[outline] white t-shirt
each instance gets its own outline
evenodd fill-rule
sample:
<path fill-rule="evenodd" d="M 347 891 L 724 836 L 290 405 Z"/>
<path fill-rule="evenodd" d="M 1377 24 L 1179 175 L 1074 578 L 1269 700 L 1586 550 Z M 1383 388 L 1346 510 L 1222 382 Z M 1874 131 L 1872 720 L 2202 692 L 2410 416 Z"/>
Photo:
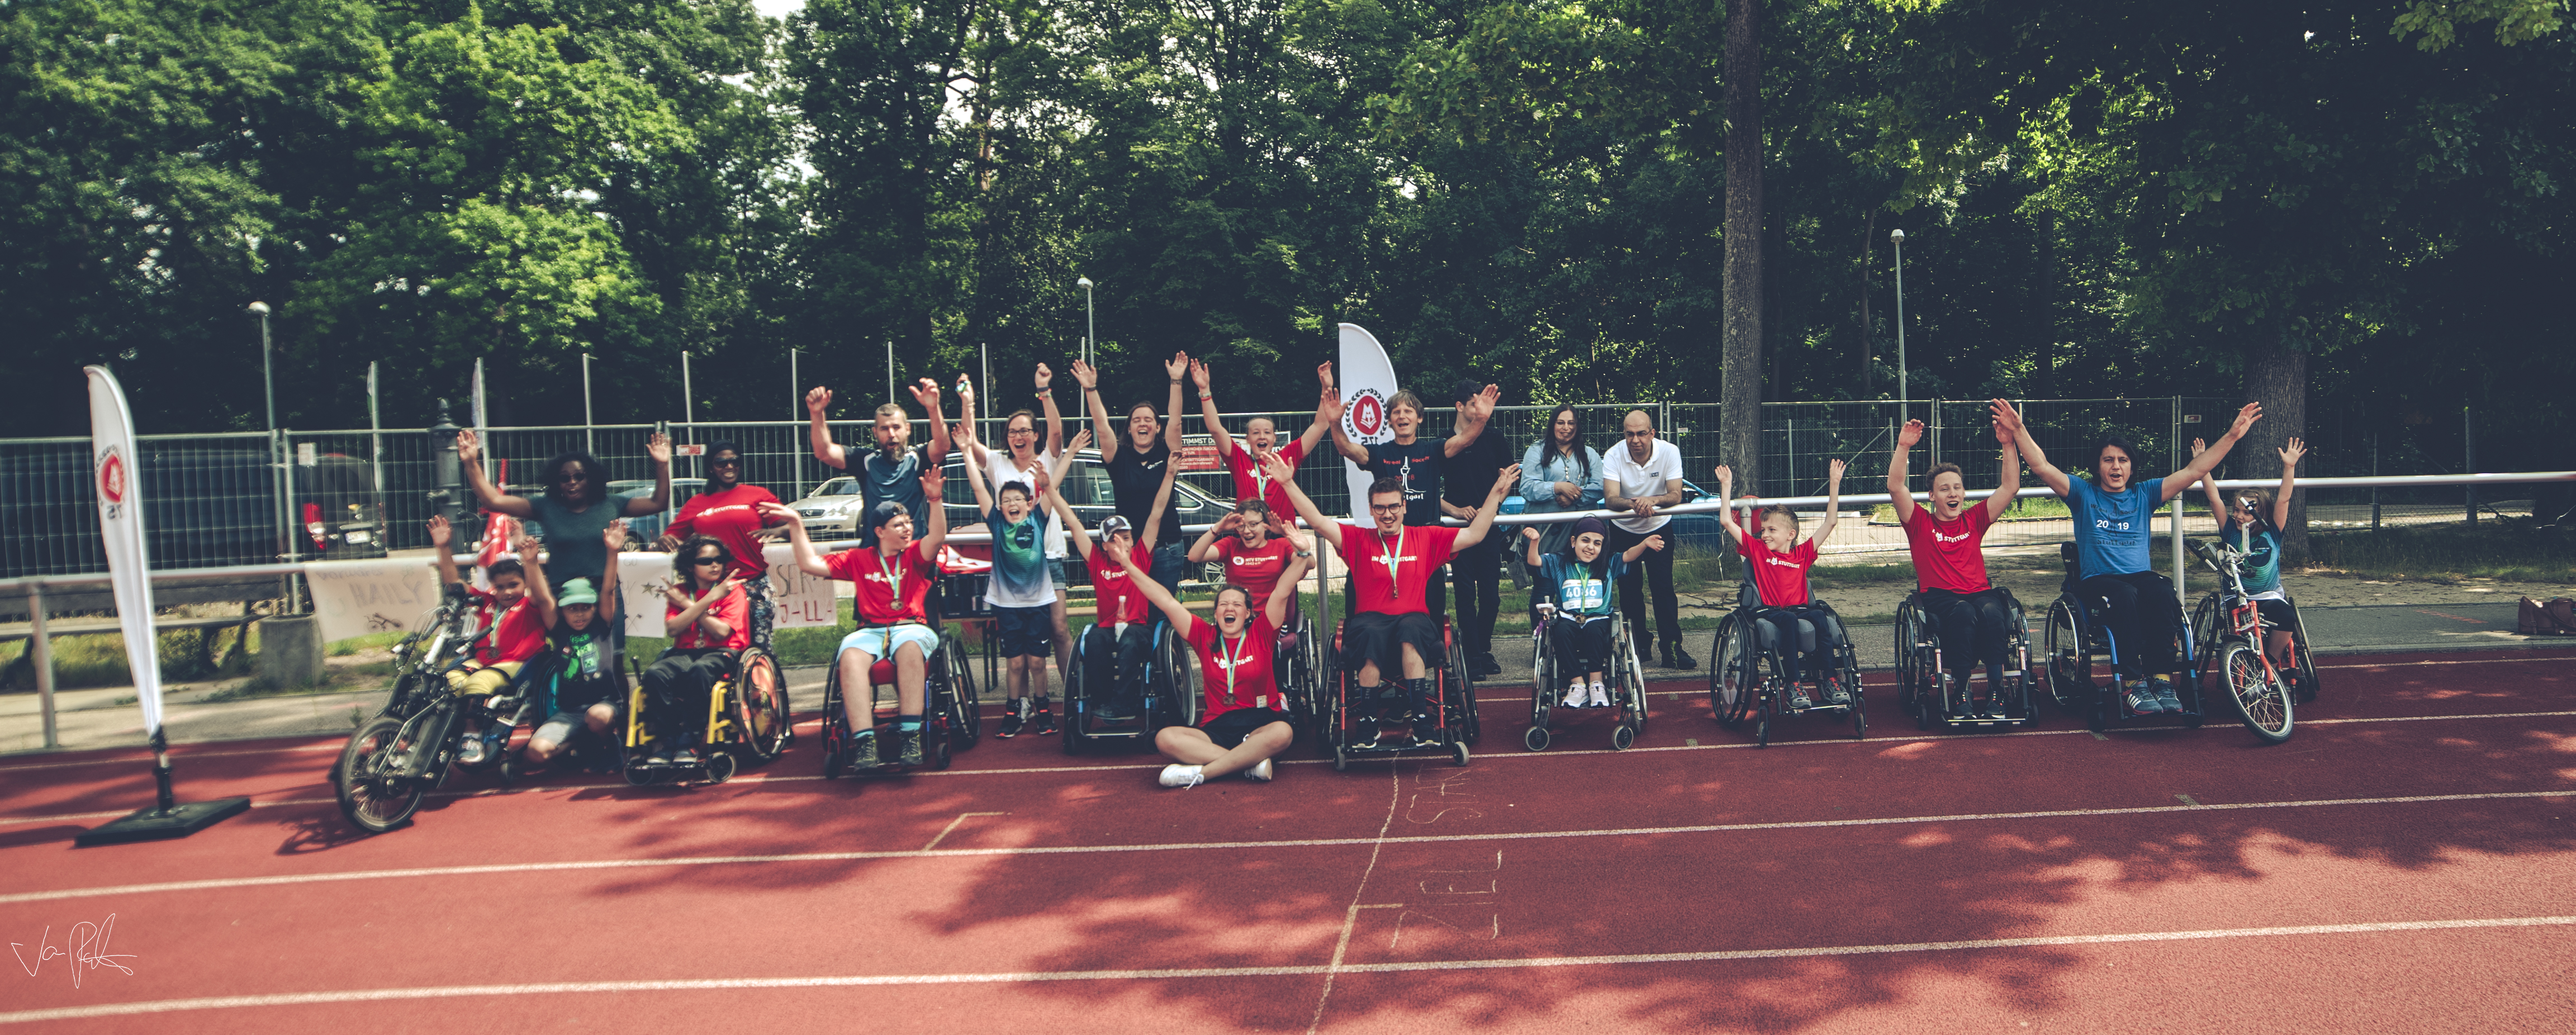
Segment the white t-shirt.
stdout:
<path fill-rule="evenodd" d="M 1001 487 L 1006 483 L 1015 482 L 1025 487 L 1033 487 L 1032 474 L 1016 465 L 1008 451 L 979 447 L 983 466 L 997 501 Z M 1047 524 L 1045 539 L 1045 556 L 1051 560 L 1066 558 L 1068 546 L 1067 532 L 1061 521 L 1050 520 Z M 1049 453 L 1035 449 L 1036 462 L 1050 469 L 1063 452 Z"/>
<path fill-rule="evenodd" d="M 1623 442 L 1604 452 L 1602 472 L 1604 483 L 1617 482 L 1620 496 L 1632 499 L 1639 496 L 1662 496 L 1667 490 L 1668 480 L 1684 478 L 1679 449 L 1672 442 L 1658 438 L 1654 442 L 1648 460 L 1642 464 L 1634 462 L 1631 448 Z M 1646 534 L 1660 528 L 1671 519 L 1659 512 L 1652 517 L 1643 520 L 1633 517 L 1614 519 L 1614 525 L 1633 534 Z"/>

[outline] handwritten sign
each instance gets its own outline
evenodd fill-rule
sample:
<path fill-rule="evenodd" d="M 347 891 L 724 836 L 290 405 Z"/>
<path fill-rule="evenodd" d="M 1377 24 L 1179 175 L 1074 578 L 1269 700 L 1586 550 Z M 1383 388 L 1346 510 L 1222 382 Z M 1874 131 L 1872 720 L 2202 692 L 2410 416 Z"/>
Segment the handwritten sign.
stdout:
<path fill-rule="evenodd" d="M 774 604 L 772 629 L 828 627 L 838 623 L 832 580 L 807 575 L 795 566 L 791 546 L 771 545 L 764 551 Z M 662 592 L 675 583 L 670 553 L 638 552 L 620 555 L 619 580 L 628 636 L 659 639 L 666 637 L 665 618 L 668 604 Z"/>
<path fill-rule="evenodd" d="M 305 576 L 325 642 L 387 632 L 408 632 L 440 603 L 437 571 L 427 557 L 401 559 L 329 562 L 306 565 Z"/>

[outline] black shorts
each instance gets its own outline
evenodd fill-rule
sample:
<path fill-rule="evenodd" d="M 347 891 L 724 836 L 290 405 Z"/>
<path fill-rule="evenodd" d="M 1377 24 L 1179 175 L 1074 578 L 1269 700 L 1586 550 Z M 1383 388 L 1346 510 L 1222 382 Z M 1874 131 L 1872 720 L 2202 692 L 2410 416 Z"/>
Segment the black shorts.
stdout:
<path fill-rule="evenodd" d="M 1204 722 L 1198 727 L 1220 749 L 1229 749 L 1238 746 L 1252 733 L 1271 723 L 1290 721 L 1288 714 L 1272 709 L 1255 707 L 1234 709 Z"/>
<path fill-rule="evenodd" d="M 1439 667 L 1444 658 L 1438 621 L 1426 613 L 1389 614 L 1363 611 L 1351 614 L 1345 624 L 1340 666 L 1347 671 L 1359 671 L 1367 661 L 1376 660 L 1382 679 L 1402 678 L 1402 646 L 1411 643 L 1427 669 Z"/>
<path fill-rule="evenodd" d="M 995 607 L 999 638 L 999 650 L 1002 657 L 1044 657 L 1052 654 L 1053 617 L 1051 607 L 1043 605 L 1029 608 Z"/>
<path fill-rule="evenodd" d="M 2267 624 L 2280 631 L 2295 632 L 2297 628 L 2297 616 L 2294 608 L 2287 600 L 2267 599 L 2258 598 L 2254 601 L 2260 618 Z"/>

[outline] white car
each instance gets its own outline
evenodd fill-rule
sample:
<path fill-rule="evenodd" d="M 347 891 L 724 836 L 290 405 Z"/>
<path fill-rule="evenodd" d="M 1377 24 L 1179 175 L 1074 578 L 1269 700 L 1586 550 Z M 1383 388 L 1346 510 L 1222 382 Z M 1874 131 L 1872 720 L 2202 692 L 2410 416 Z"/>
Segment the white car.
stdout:
<path fill-rule="evenodd" d="M 806 496 L 790 505 L 803 519 L 810 537 L 817 540 L 853 538 L 857 536 L 864 499 L 858 479 L 852 476 L 838 476 L 825 481 Z"/>

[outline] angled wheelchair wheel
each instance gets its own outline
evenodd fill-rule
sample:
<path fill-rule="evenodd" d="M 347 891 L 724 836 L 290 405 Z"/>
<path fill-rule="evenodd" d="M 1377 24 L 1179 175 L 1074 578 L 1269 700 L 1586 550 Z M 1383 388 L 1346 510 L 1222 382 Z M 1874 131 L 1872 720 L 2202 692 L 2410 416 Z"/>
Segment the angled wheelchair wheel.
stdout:
<path fill-rule="evenodd" d="M 2315 660 L 2310 649 L 2311 642 L 2304 624 L 2304 615 L 2292 601 L 2294 620 L 2294 658 L 2298 684 L 2297 699 L 2301 704 L 2315 701 L 2320 688 L 2320 678 Z"/>
<path fill-rule="evenodd" d="M 1455 735 L 1459 742 L 1470 745 L 1477 743 L 1481 736 L 1481 722 L 1476 697 L 1476 687 L 1462 643 L 1453 635 L 1448 623 L 1443 623 L 1443 637 L 1447 661 L 1442 683 L 1457 688 L 1457 711 L 1452 715 L 1456 726 Z"/>
<path fill-rule="evenodd" d="M 824 754 L 823 774 L 826 779 L 836 779 L 847 771 L 850 737 L 839 685 L 840 660 L 836 656 L 827 671 L 820 732 Z"/>
<path fill-rule="evenodd" d="M 2090 652 L 2083 639 L 2083 623 L 2071 600 L 2061 597 L 2051 604 L 2044 634 L 2043 671 L 2051 699 L 2060 710 L 2071 715 L 2088 715 L 2099 721 L 2096 709 L 2098 694 L 2092 681 Z"/>
<path fill-rule="evenodd" d="M 2192 680 L 2205 688 L 2220 683 L 2219 654 L 2224 635 L 2220 627 L 2226 616 L 2217 592 L 2211 592 L 2202 596 L 2194 605 L 2189 618 L 2189 627 L 2196 642 L 2205 646 L 2192 669 Z"/>
<path fill-rule="evenodd" d="M 1453 742 L 1449 745 L 1453 765 L 1463 767 L 1469 764 L 1470 758 L 1469 746 L 1462 742 Z"/>
<path fill-rule="evenodd" d="M 1551 743 L 1552 737 L 1545 725 L 1535 723 L 1525 730 L 1524 739 L 1524 746 L 1526 750 L 1534 752 L 1544 751 Z"/>
<path fill-rule="evenodd" d="M 750 762 L 756 765 L 773 759 L 785 751 L 792 719 L 783 673 L 774 657 L 764 650 L 753 648 L 743 653 L 733 684 L 735 719 L 741 729 Z"/>
<path fill-rule="evenodd" d="M 1922 611 L 1917 598 L 1910 595 L 1899 607 L 1893 629 L 1899 703 L 1902 711 L 1919 719 L 1920 691 L 1918 684 L 1922 663 L 1917 653 L 1921 639 L 1920 626 Z"/>

